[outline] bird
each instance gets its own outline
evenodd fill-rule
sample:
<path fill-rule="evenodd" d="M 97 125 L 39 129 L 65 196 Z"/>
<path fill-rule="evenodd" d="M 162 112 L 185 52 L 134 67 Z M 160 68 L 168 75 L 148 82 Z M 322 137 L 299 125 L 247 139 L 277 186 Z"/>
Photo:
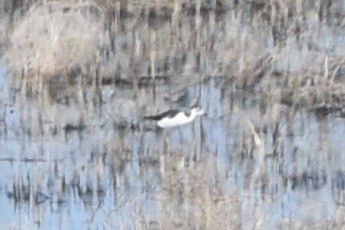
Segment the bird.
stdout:
<path fill-rule="evenodd" d="M 197 116 L 200 116 L 204 114 L 204 110 L 201 107 L 197 106 L 193 106 L 190 110 L 186 111 L 187 110 L 178 110 L 176 109 L 167 111 L 157 115 L 144 116 L 144 119 L 148 120 L 152 120 L 156 121 L 158 126 L 161 128 L 165 129 L 167 128 L 171 128 L 184 125 L 194 121 Z"/>

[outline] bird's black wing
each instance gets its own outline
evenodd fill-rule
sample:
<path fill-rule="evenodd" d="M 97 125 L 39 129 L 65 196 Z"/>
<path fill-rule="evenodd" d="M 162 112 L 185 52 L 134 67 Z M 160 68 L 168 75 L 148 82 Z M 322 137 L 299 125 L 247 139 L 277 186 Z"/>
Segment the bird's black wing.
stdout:
<path fill-rule="evenodd" d="M 165 117 L 173 117 L 181 111 L 178 110 L 169 110 L 167 111 L 157 115 L 148 116 L 144 116 L 144 119 L 155 120 L 160 120 L 164 118 Z"/>

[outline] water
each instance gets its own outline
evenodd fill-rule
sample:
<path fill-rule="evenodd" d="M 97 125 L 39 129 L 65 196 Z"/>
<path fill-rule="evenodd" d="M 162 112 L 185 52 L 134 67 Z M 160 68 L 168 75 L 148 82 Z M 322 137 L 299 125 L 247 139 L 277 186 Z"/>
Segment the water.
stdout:
<path fill-rule="evenodd" d="M 297 112 L 281 107 L 261 113 L 256 105 L 248 101 L 245 109 L 241 101 L 222 95 L 222 88 L 211 82 L 197 85 L 188 89 L 188 98 L 196 99 L 200 91 L 200 102 L 207 114 L 190 124 L 168 132 L 158 133 L 154 130 L 119 130 L 112 124 L 118 121 L 109 119 L 119 98 L 113 99 L 110 93 L 100 109 L 88 104 L 83 118 L 87 126 L 84 130 L 67 132 L 59 124 L 77 121 L 81 112 L 73 105 L 50 105 L 41 110 L 38 104 L 28 99 L 7 100 L 4 104 L 3 123 L 1 146 L 0 202 L 3 213 L 0 224 L 3 228 L 69 228 L 73 226 L 96 229 L 103 228 L 131 229 L 135 227 L 147 229 L 158 228 L 187 228 L 192 226 L 209 227 L 215 225 L 221 228 L 230 226 L 251 229 L 255 226 L 262 229 L 304 225 L 309 223 L 316 227 L 334 221 L 341 209 L 343 189 L 343 173 L 344 158 L 342 152 L 343 146 L 341 138 L 345 125 L 342 119 L 318 120 L 314 115 L 302 110 Z M 10 90 L 2 71 L 3 89 Z M 127 119 L 141 122 L 139 113 Z M 277 110 L 280 115 L 276 125 L 272 118 Z M 133 105 L 129 103 L 127 109 L 131 110 Z M 43 122 L 38 126 L 39 116 Z M 256 127 L 253 132 L 249 124 Z M 229 111 L 230 102 L 233 106 Z"/>
<path fill-rule="evenodd" d="M 332 113 L 327 116 L 316 116 L 311 108 L 323 107 L 323 85 L 342 84 L 337 72 L 328 72 L 333 79 L 329 84 L 317 84 L 332 65 L 343 52 L 343 33 L 334 33 L 332 25 L 320 24 L 316 36 L 306 29 L 315 27 L 316 20 L 311 16 L 306 17 L 305 30 L 299 35 L 290 34 L 278 49 L 274 48 L 277 42 L 263 23 L 248 25 L 238 9 L 226 13 L 218 16 L 212 11 L 203 15 L 183 13 L 178 17 L 153 25 L 146 23 L 147 18 L 127 17 L 121 18 L 116 14 L 111 29 L 109 45 L 101 56 L 100 69 L 104 82 L 120 77 L 116 85 L 111 83 L 95 84 L 75 78 L 72 84 L 45 81 L 42 91 L 30 94 L 26 91 L 20 75 L 7 75 L 8 66 L 0 66 L 0 225 L 2 229 L 304 229 L 342 228 L 344 220 L 345 161 L 343 135 L 345 131 L 345 123 L 341 116 Z M 152 123 L 142 120 L 143 115 L 150 115 L 170 109 L 193 105 L 197 101 L 206 110 L 206 115 L 197 118 L 193 123 L 171 130 L 159 132 Z M 286 91 L 298 96 L 286 99 L 296 103 L 281 103 L 281 95 Z M 156 66 L 158 77 L 152 81 L 152 61 Z M 315 96 L 314 105 L 301 103 Z M 138 77 L 139 87 L 130 83 L 134 77 Z M 258 73 L 261 66 L 268 69 Z M 96 75 L 90 70 L 88 77 Z"/>

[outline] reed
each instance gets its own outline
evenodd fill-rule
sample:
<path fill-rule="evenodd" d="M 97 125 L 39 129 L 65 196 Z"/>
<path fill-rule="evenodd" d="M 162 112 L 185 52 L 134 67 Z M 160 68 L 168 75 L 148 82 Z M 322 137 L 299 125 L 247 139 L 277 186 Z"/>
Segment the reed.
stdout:
<path fill-rule="evenodd" d="M 344 85 L 342 77 L 344 61 L 338 35 L 342 33 L 342 1 L 319 0 L 259 1 L 226 1 L 132 0 L 110 1 L 102 0 L 75 1 L 0 1 L 0 59 L 6 63 L 7 75 L 0 75 L 11 82 L 11 101 L 13 108 L 0 101 L 4 109 L 0 114 L 2 144 L 4 150 L 0 154 L 1 172 L 0 196 L 5 194 L 24 215 L 36 213 L 31 225 L 53 219 L 70 227 L 75 218 L 65 214 L 78 211 L 87 217 L 82 228 L 190 229 L 194 228 L 203 229 L 256 229 L 303 228 L 303 222 L 316 228 L 342 227 L 344 220 L 344 173 L 342 158 L 340 119 L 326 119 L 329 115 L 344 116 Z M 164 97 L 180 97 L 183 91 L 198 98 L 208 112 L 198 126 L 191 127 L 189 141 L 176 143 L 173 135 L 166 135 L 168 145 L 158 139 L 153 131 L 130 129 L 131 124 L 136 124 L 143 112 L 155 112 L 161 107 L 175 106 L 175 100 L 165 101 Z M 41 193 L 49 195 L 50 202 L 35 204 L 36 197 L 44 197 Z M 305 211 L 310 219 L 304 220 L 294 212 Z M 300 197 L 297 206 L 290 200 L 291 194 Z"/>

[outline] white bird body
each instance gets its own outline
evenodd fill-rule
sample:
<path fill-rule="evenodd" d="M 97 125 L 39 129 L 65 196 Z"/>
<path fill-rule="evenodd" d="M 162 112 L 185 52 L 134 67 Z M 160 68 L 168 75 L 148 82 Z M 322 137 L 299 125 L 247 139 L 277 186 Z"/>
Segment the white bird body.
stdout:
<path fill-rule="evenodd" d="M 195 114 L 191 114 L 191 116 L 187 116 L 182 112 L 181 112 L 176 115 L 177 116 L 171 117 L 166 117 L 161 120 L 158 121 L 157 124 L 159 127 L 164 128 L 170 128 L 172 127 L 184 125 L 188 123 L 193 121 L 194 120 L 196 116 Z"/>
<path fill-rule="evenodd" d="M 184 125 L 191 122 L 198 116 L 204 115 L 204 111 L 200 108 L 192 108 L 189 114 L 183 111 L 171 110 L 158 115 L 151 116 L 147 116 L 145 117 L 146 119 L 157 120 L 157 125 L 162 128 L 170 128 L 178 126 Z"/>

